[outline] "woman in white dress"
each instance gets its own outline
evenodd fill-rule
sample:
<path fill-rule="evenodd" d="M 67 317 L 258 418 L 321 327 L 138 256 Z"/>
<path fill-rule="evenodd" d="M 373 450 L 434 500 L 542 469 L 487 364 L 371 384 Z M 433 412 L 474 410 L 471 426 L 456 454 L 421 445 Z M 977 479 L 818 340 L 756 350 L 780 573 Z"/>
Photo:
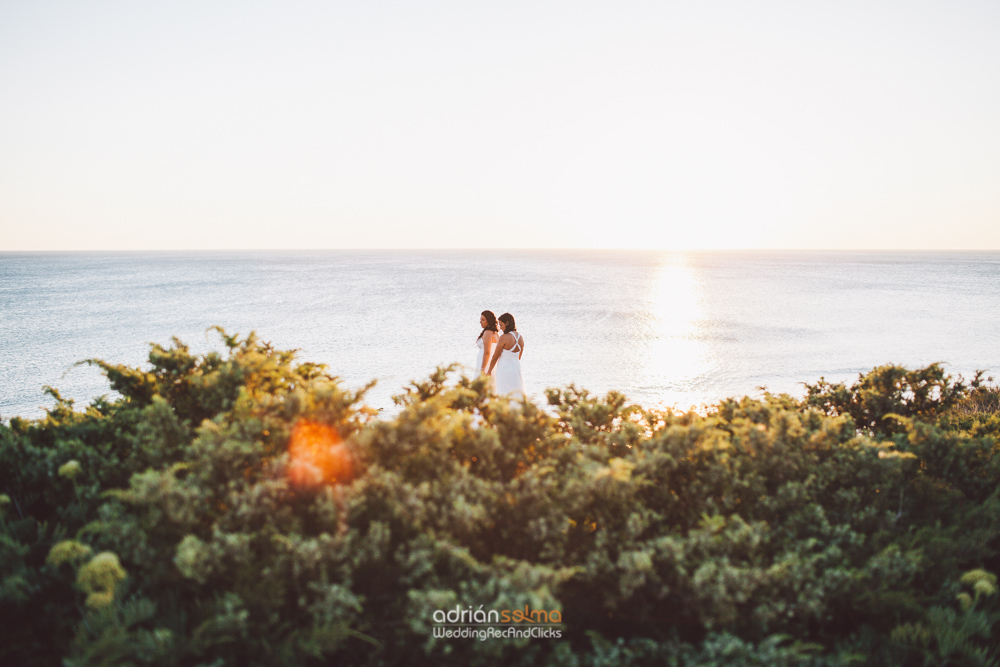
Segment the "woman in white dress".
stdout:
<path fill-rule="evenodd" d="M 522 401 L 526 393 L 521 372 L 520 359 L 524 349 L 524 338 L 517 332 L 513 315 L 504 312 L 499 318 L 500 325 L 504 330 L 504 334 L 499 337 L 488 372 L 494 373 L 495 390 L 498 395 L 511 397 Z"/>
<path fill-rule="evenodd" d="M 497 319 L 492 311 L 486 310 L 481 313 L 480 322 L 482 330 L 476 341 L 476 345 L 478 350 L 476 363 L 475 367 L 480 374 L 487 374 L 487 366 L 491 356 L 491 352 L 496 342 L 498 335 Z M 490 386 L 492 391 L 495 391 L 495 383 L 491 377 Z"/>

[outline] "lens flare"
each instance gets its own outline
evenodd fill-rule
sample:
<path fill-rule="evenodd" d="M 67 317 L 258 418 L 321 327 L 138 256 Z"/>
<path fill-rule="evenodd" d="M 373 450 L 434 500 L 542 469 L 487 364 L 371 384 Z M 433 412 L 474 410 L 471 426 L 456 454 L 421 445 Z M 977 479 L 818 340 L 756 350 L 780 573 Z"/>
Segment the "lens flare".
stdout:
<path fill-rule="evenodd" d="M 291 482 L 299 486 L 312 486 L 346 481 L 351 478 L 352 468 L 349 455 L 336 430 L 327 425 L 307 420 L 299 420 L 294 427 L 289 442 L 290 462 L 288 468 L 288 475 Z"/>

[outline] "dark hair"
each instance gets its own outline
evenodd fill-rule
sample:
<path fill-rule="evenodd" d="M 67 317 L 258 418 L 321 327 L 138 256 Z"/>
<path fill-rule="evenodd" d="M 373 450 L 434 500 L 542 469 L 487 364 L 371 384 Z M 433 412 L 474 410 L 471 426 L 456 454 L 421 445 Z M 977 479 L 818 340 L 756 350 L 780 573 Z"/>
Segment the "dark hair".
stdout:
<path fill-rule="evenodd" d="M 481 332 L 477 340 L 481 339 L 487 330 L 498 332 L 497 323 L 497 319 L 493 312 L 489 310 L 485 310 L 480 314 L 486 318 L 487 326 Z"/>
<path fill-rule="evenodd" d="M 505 332 L 516 331 L 516 327 L 514 317 L 509 313 L 504 313 L 498 318 L 501 323 L 507 324 L 509 328 L 505 327 Z"/>

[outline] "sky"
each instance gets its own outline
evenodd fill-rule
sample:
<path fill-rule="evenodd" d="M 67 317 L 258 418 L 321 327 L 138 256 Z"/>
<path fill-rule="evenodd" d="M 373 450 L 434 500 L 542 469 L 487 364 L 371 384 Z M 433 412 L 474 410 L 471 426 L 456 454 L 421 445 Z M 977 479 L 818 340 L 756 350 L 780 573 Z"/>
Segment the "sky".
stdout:
<path fill-rule="evenodd" d="M 1000 4 L 994 0 L 786 2 L 591 2 L 281 1 L 64 2 L 1 0 L 0 5 L 0 251 L 49 250 L 440 248 L 867 249 L 1000 249 Z"/>

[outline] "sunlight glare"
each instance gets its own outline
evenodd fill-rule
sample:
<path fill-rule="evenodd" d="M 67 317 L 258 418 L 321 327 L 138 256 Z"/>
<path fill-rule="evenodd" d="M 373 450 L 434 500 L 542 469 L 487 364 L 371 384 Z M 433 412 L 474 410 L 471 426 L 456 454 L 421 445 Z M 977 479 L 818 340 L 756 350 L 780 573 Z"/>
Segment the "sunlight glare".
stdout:
<path fill-rule="evenodd" d="M 700 296 L 700 286 L 686 258 L 682 256 L 669 256 L 658 270 L 650 288 L 648 309 L 652 319 L 645 365 L 647 377 L 645 384 L 655 390 L 661 405 L 679 407 L 685 409 L 690 406 L 678 404 L 682 400 L 690 400 L 692 388 L 698 378 L 711 370 L 712 365 L 710 348 L 699 336 L 699 323 L 704 317 Z"/>
<path fill-rule="evenodd" d="M 341 482 L 350 479 L 352 468 L 350 458 L 336 430 L 325 424 L 303 419 L 298 421 L 293 429 L 289 442 L 290 462 L 288 468 L 288 475 L 291 482 L 298 486 L 314 486 L 325 483 Z"/>

